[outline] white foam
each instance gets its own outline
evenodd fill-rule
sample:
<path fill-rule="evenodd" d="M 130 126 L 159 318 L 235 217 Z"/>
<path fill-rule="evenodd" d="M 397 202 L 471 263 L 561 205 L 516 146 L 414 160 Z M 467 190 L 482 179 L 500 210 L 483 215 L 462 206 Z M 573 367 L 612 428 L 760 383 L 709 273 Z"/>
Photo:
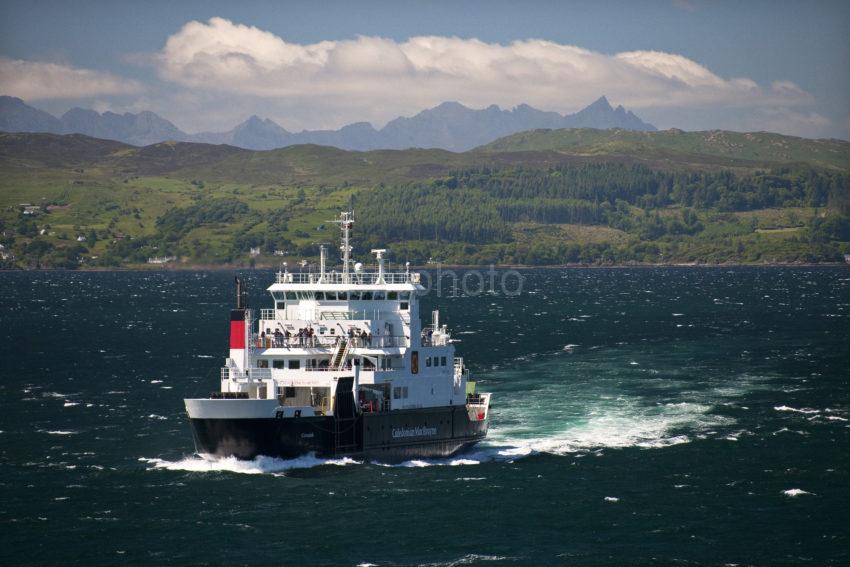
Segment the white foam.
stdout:
<path fill-rule="evenodd" d="M 477 564 L 486 561 L 502 561 L 509 560 L 513 561 L 516 559 L 502 556 L 497 556 L 476 554 L 472 554 L 468 554 L 455 560 L 440 562 L 434 562 L 422 564 L 419 567 L 457 567 L 462 565 Z"/>
<path fill-rule="evenodd" d="M 79 403 L 77 402 L 71 402 L 67 401 L 64 403 L 64 407 L 71 407 L 79 405 Z"/>
<path fill-rule="evenodd" d="M 230 472 L 244 474 L 272 474 L 294 469 L 302 469 L 328 465 L 342 466 L 361 463 L 347 457 L 336 459 L 320 459 L 311 454 L 292 459 L 282 459 L 263 456 L 259 456 L 252 460 L 240 460 L 234 457 L 224 457 L 220 458 L 209 455 L 192 456 L 176 461 L 169 461 L 157 458 L 139 458 L 139 461 L 153 465 L 148 470 L 165 469 L 163 470 L 194 472 Z"/>
<path fill-rule="evenodd" d="M 169 419 L 167 417 L 155 414 L 150 414 L 147 417 L 150 419 L 165 420 Z"/>
<path fill-rule="evenodd" d="M 781 492 L 789 497 L 795 497 L 803 495 L 814 495 L 813 493 L 797 488 L 785 490 Z"/>
<path fill-rule="evenodd" d="M 78 433 L 79 432 L 67 430 L 48 430 L 43 432 L 52 435 L 74 435 Z"/>
<path fill-rule="evenodd" d="M 66 398 L 70 396 L 70 395 L 57 392 L 44 392 L 43 394 L 42 392 L 42 397 L 62 398 Z"/>
<path fill-rule="evenodd" d="M 619 502 L 619 498 L 615 497 L 607 496 L 603 498 L 606 502 L 610 502 L 614 503 Z"/>
<path fill-rule="evenodd" d="M 500 445 L 498 456 L 509 460 L 533 453 L 547 453 L 561 455 L 599 449 L 637 447 L 647 449 L 663 448 L 691 442 L 690 436 L 678 431 L 681 427 L 691 430 L 720 425 L 725 418 L 705 415 L 711 407 L 691 402 L 665 406 L 660 412 L 651 408 L 640 410 L 625 404 L 621 406 L 615 405 L 595 411 L 583 422 L 573 424 L 561 431 L 548 436 L 523 438 L 511 435 L 511 431 L 501 431 L 496 428 L 491 430 L 490 441 Z"/>
<path fill-rule="evenodd" d="M 773 408 L 775 411 L 792 412 L 806 414 L 816 414 L 820 412 L 820 410 L 805 408 L 800 409 L 791 407 L 784 405 L 780 406 L 776 406 Z"/>

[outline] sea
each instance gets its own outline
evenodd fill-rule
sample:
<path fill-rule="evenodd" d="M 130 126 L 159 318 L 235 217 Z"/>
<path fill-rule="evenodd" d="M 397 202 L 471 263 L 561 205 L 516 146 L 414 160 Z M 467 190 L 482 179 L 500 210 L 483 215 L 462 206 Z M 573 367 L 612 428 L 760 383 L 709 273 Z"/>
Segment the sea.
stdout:
<path fill-rule="evenodd" d="M 237 272 L 248 282 L 253 307 L 268 307 L 273 271 L 0 272 L 0 565 L 324 565 L 337 566 L 664 565 L 850 565 L 850 267 L 665 267 L 519 270 L 506 290 L 485 275 L 473 289 L 456 290 L 448 279 L 421 299 L 425 323 L 438 308 L 481 391 L 492 392 L 491 427 L 486 442 L 454 458 L 390 464 L 342 458 L 232 460 L 196 455 L 182 400 L 215 391 L 227 346 L 228 320 Z"/>

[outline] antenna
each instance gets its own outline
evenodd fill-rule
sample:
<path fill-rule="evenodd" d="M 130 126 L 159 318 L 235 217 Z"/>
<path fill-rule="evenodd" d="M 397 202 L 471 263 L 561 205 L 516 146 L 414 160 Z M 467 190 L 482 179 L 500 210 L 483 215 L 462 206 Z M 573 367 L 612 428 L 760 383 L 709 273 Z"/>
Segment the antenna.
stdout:
<path fill-rule="evenodd" d="M 325 277 L 326 267 L 327 248 L 323 243 L 320 247 L 320 281 L 323 281 Z"/>
<path fill-rule="evenodd" d="M 350 244 L 350 235 L 353 224 L 353 213 L 350 211 L 344 211 L 340 213 L 340 219 L 335 221 L 329 221 L 340 224 L 342 232 L 342 243 L 340 247 L 343 254 L 343 283 L 349 283 L 349 278 L 352 248 Z"/>

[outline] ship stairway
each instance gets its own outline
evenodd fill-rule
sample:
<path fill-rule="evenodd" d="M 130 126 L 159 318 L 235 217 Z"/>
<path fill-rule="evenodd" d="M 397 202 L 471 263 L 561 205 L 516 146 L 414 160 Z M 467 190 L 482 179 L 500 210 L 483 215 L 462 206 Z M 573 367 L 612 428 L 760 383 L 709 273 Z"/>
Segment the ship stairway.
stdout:
<path fill-rule="evenodd" d="M 330 366 L 331 370 L 340 370 L 343 366 L 349 351 L 351 341 L 347 339 L 340 339 L 337 344 L 336 348 L 331 358 L 331 362 Z"/>

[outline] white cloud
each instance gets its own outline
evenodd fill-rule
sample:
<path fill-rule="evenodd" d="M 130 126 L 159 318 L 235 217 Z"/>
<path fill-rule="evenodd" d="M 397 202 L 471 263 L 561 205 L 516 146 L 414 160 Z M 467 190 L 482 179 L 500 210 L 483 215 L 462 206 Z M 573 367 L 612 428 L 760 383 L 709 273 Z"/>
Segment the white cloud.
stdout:
<path fill-rule="evenodd" d="M 793 83 L 783 80 L 764 87 L 747 78 L 723 78 L 698 63 L 681 55 L 652 51 L 637 51 L 608 55 L 574 46 L 536 39 L 516 41 L 506 45 L 456 37 L 420 36 L 401 42 L 375 36 L 310 44 L 290 43 L 268 31 L 214 17 L 207 22 L 191 21 L 170 37 L 155 58 L 162 79 L 186 87 L 254 100 L 268 100 L 269 107 L 280 111 L 310 108 L 322 123 L 299 124 L 290 114 L 289 126 L 336 126 L 355 120 L 369 120 L 379 124 L 398 115 L 410 114 L 447 100 L 455 100 L 475 108 L 495 104 L 508 107 L 525 102 L 541 109 L 573 112 L 603 94 L 632 109 L 723 107 L 785 109 L 813 103 L 812 96 Z"/>
<path fill-rule="evenodd" d="M 71 99 L 105 95 L 132 94 L 140 92 L 143 88 L 137 81 L 125 79 L 106 73 L 59 64 L 18 60 L 0 57 L 0 94 L 16 96 L 28 101 L 55 99 Z"/>

